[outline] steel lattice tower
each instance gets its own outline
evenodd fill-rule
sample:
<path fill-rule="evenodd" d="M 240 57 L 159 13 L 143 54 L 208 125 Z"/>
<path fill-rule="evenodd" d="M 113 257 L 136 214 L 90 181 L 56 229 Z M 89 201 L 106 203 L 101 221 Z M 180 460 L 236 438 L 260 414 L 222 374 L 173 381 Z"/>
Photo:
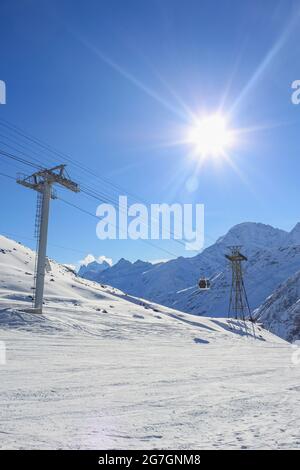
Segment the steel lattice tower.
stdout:
<path fill-rule="evenodd" d="M 17 180 L 17 183 L 34 190 L 38 192 L 38 198 L 36 220 L 36 232 L 38 235 L 38 251 L 36 260 L 35 277 L 35 285 L 34 308 L 35 313 L 42 313 L 45 273 L 47 261 L 46 253 L 47 245 L 48 227 L 50 200 L 56 198 L 52 187 L 54 184 L 58 184 L 74 192 L 79 192 L 79 186 L 74 182 L 69 179 L 65 171 L 65 165 L 59 165 L 50 169 L 43 169 L 30 176 L 22 178 L 20 176 Z"/>
<path fill-rule="evenodd" d="M 243 278 L 242 262 L 247 261 L 247 257 L 240 252 L 241 246 L 232 246 L 228 248 L 231 250 L 231 254 L 226 254 L 225 257 L 231 262 L 232 276 L 232 282 L 231 287 L 229 307 L 228 316 L 232 316 L 236 319 L 241 319 L 243 320 L 248 319 L 252 320 L 251 314 Z"/>

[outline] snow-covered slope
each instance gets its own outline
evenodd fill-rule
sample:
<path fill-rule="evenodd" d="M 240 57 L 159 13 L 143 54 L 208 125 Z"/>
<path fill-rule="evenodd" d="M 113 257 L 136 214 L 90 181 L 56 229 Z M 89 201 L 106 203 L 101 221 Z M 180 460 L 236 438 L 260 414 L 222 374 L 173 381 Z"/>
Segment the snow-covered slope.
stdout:
<path fill-rule="evenodd" d="M 164 328 L 170 328 L 170 322 L 177 325 L 177 321 L 173 320 L 169 312 L 178 313 L 130 296 L 117 289 L 80 278 L 69 268 L 50 260 L 51 272 L 46 273 L 44 308 L 46 313 L 43 317 L 21 312 L 32 307 L 32 297 L 34 278 L 35 253 L 25 246 L 0 235 L 0 326 L 11 329 L 11 327 L 23 329 L 28 327 L 31 332 L 33 327 L 39 331 L 45 328 L 50 331 L 53 327 L 55 332 L 59 330 L 65 331 L 76 330 L 95 335 L 104 335 L 120 337 L 130 333 L 130 328 L 122 328 L 123 322 L 127 322 L 129 327 L 142 322 L 157 324 L 157 333 L 163 322 Z M 141 327 L 140 334 L 145 334 L 146 330 Z M 165 315 L 162 323 L 161 314 Z M 117 327 L 121 327 L 119 332 Z"/>
<path fill-rule="evenodd" d="M 272 295 L 268 297 L 261 307 L 255 310 L 254 314 L 264 326 L 275 334 L 280 336 L 288 341 L 292 342 L 300 339 L 300 270 L 295 275 L 291 276 L 288 280 L 279 286 Z"/>
<path fill-rule="evenodd" d="M 44 309 L 47 314 L 42 317 L 23 312 L 32 307 L 33 275 L 35 261 L 35 253 L 25 246 L 0 235 L 0 325 L 4 328 L 17 327 L 23 329 L 28 323 L 30 332 L 33 327 L 51 329 L 55 323 L 54 331 L 61 329 L 65 331 L 76 329 L 98 335 L 102 335 L 105 331 L 104 324 L 114 328 L 108 331 L 115 333 L 119 322 L 121 327 L 117 336 L 122 333 L 122 322 L 130 320 L 130 324 L 150 323 L 151 327 L 155 326 L 157 334 L 161 327 L 169 329 L 171 325 L 175 326 L 175 333 L 181 335 L 185 325 L 204 325 L 203 335 L 206 340 L 207 331 L 215 331 L 210 319 L 202 319 L 199 323 L 193 316 L 130 296 L 115 288 L 80 278 L 69 268 L 50 260 L 51 271 L 46 276 L 44 302 Z M 228 336 L 228 324 L 223 320 L 218 323 L 220 332 Z M 247 333 L 250 337 L 253 333 L 248 325 Z M 262 340 L 261 334 L 256 331 L 255 335 Z M 144 334 L 146 330 L 141 328 L 140 334 Z M 125 328 L 126 332 L 130 335 L 130 329 Z M 244 330 L 238 333 L 244 335 Z"/>
<path fill-rule="evenodd" d="M 224 316 L 228 309 L 229 297 L 229 288 L 231 280 L 230 268 L 224 256 L 228 251 L 228 246 L 235 245 L 242 245 L 244 254 L 248 257 L 249 261 L 244 264 L 245 272 L 245 282 L 249 298 L 249 302 L 252 309 L 257 308 L 274 290 L 283 281 L 300 269 L 300 223 L 290 233 L 259 223 L 244 223 L 235 226 L 224 236 L 218 239 L 216 243 L 206 249 L 200 254 L 192 258 L 181 257 L 162 264 L 152 266 L 147 262 L 142 269 L 137 270 L 134 264 L 124 260 L 104 272 L 97 275 L 95 279 L 99 282 L 110 284 L 130 294 L 138 296 L 187 312 L 199 315 L 212 316 Z M 197 283 L 200 276 L 208 277 L 212 279 L 210 291 L 198 292 Z"/>
<path fill-rule="evenodd" d="M 6 345 L 6 363 L 0 363 L 1 380 L 0 385 L 0 448 L 126 449 L 141 448 L 300 448 L 297 424 L 299 420 L 299 389 L 300 369 L 291 362 L 293 351 L 289 344 L 257 326 L 224 319 L 199 318 L 129 296 L 118 290 L 76 277 L 72 271 L 51 261 L 52 272 L 47 273 L 44 315 L 36 315 L 23 312 L 24 306 L 30 305 L 29 293 L 33 280 L 34 253 L 30 249 L 0 236 L 0 346 Z"/>

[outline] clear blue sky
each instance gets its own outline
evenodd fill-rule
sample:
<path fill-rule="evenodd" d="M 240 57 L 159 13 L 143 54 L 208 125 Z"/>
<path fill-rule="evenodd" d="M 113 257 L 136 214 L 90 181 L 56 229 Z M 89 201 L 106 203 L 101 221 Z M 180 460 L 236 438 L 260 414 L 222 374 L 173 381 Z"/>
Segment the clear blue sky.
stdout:
<path fill-rule="evenodd" d="M 287 0 L 208 1 L 204 0 L 48 0 L 2 0 L 0 8 L 1 21 L 0 38 L 0 78 L 7 84 L 7 105 L 0 105 L 0 116 L 92 168 L 96 174 L 104 177 L 151 203 L 174 202 L 200 202 L 206 205 L 206 245 L 210 243 L 236 223 L 247 221 L 263 222 L 289 230 L 299 221 L 300 125 L 300 106 L 291 104 L 291 83 L 300 77 L 300 36 L 299 1 Z M 66 206 L 57 200 L 52 203 L 49 233 L 49 255 L 63 262 L 75 263 L 86 254 L 105 255 L 116 261 L 120 258 L 151 260 L 170 257 L 162 249 L 168 250 L 177 255 L 191 255 L 182 246 L 171 241 L 159 241 L 152 247 L 140 241 L 99 241 L 95 234 L 96 220 Z M 230 156 L 238 172 L 223 161 L 218 168 L 208 162 L 197 175 L 199 186 L 196 192 L 187 192 L 185 182 L 194 173 L 196 162 L 189 158 L 189 150 L 183 146 L 169 146 L 164 144 L 177 139 L 178 130 L 190 123 L 187 110 L 215 112 L 222 104 L 223 113 L 230 115 L 230 125 L 234 128 L 251 129 L 231 151 Z M 9 233 L 32 246 L 36 194 L 1 176 L 1 212 L 0 233 Z M 69 166 L 70 175 L 111 194 L 113 189 Z M 97 202 L 78 195 L 64 193 L 65 198 L 95 213 Z M 1 171 L 13 175 L 19 170 L 30 173 L 30 168 L 13 166 L 1 157 Z M 3 144 L 6 130 L 0 126 L 0 148 L 10 149 Z M 78 251 L 66 250 L 55 245 L 68 247 Z M 41 152 L 40 158 L 46 161 L 46 155 Z"/>

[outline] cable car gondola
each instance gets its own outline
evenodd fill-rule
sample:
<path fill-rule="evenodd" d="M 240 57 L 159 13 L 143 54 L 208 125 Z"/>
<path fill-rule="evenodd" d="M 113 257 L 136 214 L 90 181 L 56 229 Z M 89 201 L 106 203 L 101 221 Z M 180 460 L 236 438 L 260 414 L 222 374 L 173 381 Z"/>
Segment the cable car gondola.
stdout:
<path fill-rule="evenodd" d="M 210 289 L 210 280 L 206 278 L 201 278 L 198 283 L 199 289 L 202 290 L 206 290 Z"/>

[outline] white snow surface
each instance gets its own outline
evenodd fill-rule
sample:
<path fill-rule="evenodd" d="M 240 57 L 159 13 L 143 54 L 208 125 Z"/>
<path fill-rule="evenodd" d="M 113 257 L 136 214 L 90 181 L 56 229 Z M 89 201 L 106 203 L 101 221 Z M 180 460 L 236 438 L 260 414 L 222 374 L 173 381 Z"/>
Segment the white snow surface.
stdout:
<path fill-rule="evenodd" d="M 289 344 L 260 327 L 220 318 L 199 318 L 129 296 L 116 289 L 79 278 L 69 269 L 51 261 L 52 271 L 47 275 L 43 316 L 27 313 L 21 310 L 31 305 L 28 295 L 33 282 L 34 253 L 24 246 L 4 237 L 0 237 L 0 340 L 6 344 L 6 364 L 0 364 L 0 449 L 128 449 L 251 448 L 300 448 L 299 423 L 300 366 L 292 361 L 293 350 Z"/>

